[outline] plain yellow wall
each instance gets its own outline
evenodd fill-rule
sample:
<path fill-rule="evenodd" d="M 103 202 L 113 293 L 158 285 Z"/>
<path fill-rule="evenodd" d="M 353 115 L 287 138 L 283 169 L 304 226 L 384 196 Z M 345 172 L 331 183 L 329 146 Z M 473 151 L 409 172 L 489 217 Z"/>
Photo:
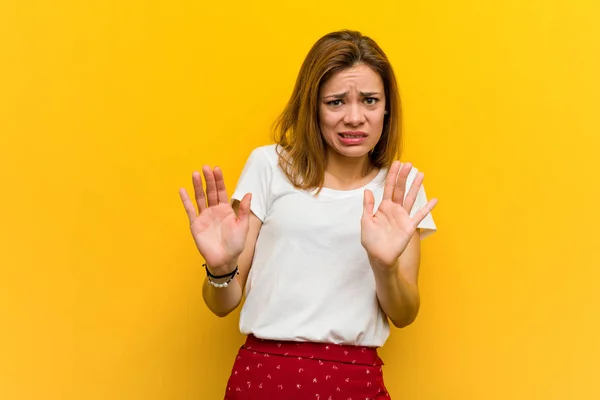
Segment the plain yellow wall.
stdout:
<path fill-rule="evenodd" d="M 425 172 L 428 195 L 441 199 L 434 213 L 440 231 L 424 241 L 421 278 L 422 310 L 415 324 L 394 332 L 383 350 L 386 382 L 395 400 L 598 399 L 600 366 L 600 243 L 598 236 L 600 193 L 598 178 L 600 79 L 600 6 L 593 0 L 555 1 L 364 1 L 238 2 L 112 0 L 80 2 L 3 0 L 0 5 L 0 399 L 171 400 L 220 398 L 242 336 L 237 332 L 237 313 L 223 320 L 210 315 L 201 299 L 202 263 L 194 247 L 177 191 L 203 163 L 222 166 L 230 194 L 251 149 L 270 142 L 270 125 L 287 100 L 303 58 L 314 41 L 331 30 L 355 28 L 375 38 L 387 52 L 397 72 L 405 109 L 405 159 Z"/>

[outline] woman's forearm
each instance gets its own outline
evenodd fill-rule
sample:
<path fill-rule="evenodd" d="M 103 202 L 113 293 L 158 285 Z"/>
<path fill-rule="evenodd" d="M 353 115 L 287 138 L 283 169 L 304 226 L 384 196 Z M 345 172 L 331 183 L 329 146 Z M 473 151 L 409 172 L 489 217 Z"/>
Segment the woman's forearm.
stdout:
<path fill-rule="evenodd" d="M 400 272 L 399 259 L 392 268 L 377 265 L 375 261 L 370 261 L 375 278 L 377 295 L 380 304 L 383 310 L 395 326 L 399 328 L 405 327 L 413 322 L 417 316 L 420 304 L 418 289 L 404 278 Z"/>
<path fill-rule="evenodd" d="M 203 299 L 210 310 L 216 315 L 223 318 L 236 308 L 240 304 L 242 296 L 242 287 L 237 276 L 229 282 L 227 287 L 215 287 L 209 283 L 208 278 L 205 278 L 203 285 Z M 232 266 L 220 268 L 219 274 L 223 273 L 224 274 L 234 270 Z M 227 279 L 217 280 L 217 283 L 222 283 L 221 281 Z M 236 266 L 237 262 L 231 264 Z"/>

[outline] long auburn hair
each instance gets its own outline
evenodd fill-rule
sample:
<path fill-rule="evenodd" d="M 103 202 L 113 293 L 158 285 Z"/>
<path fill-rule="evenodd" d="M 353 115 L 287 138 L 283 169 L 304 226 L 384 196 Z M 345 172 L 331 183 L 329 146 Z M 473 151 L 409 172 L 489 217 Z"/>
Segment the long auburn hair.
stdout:
<path fill-rule="evenodd" d="M 376 168 L 389 168 L 395 158 L 399 158 L 401 153 L 401 105 L 396 78 L 388 58 L 374 40 L 356 31 L 344 30 L 330 33 L 320 38 L 310 50 L 301 67 L 289 102 L 275 122 L 274 129 L 274 138 L 278 146 L 279 164 L 290 182 L 298 189 L 322 189 L 326 165 L 326 144 L 322 136 L 319 120 L 320 91 L 323 84 L 336 73 L 361 63 L 368 66 L 381 76 L 384 85 L 387 113 L 384 117 L 382 136 L 369 155 L 370 164 Z"/>

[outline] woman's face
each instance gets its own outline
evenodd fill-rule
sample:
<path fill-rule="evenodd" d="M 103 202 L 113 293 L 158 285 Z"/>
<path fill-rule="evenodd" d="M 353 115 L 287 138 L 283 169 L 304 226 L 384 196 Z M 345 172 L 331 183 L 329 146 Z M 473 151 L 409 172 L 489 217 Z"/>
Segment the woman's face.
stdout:
<path fill-rule="evenodd" d="M 386 102 L 383 82 L 380 76 L 368 66 L 364 64 L 357 64 L 356 66 L 343 70 L 334 75 L 322 85 L 320 93 L 319 119 L 322 135 L 328 146 L 328 151 L 332 150 L 345 157 L 359 158 L 364 156 L 376 146 L 382 134 L 386 106 Z"/>

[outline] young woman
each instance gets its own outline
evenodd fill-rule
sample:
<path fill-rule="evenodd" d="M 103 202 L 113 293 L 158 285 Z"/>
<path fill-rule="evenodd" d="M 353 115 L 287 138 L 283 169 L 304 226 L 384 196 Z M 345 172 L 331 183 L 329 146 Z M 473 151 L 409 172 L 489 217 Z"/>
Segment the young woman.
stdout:
<path fill-rule="evenodd" d="M 395 76 L 386 55 L 373 40 L 354 31 L 340 31 L 325 35 L 312 47 L 301 68 L 291 99 L 276 124 L 276 144 L 259 147 L 250 154 L 229 204 L 221 169 L 204 166 L 205 190 L 199 173 L 193 173 L 196 207 L 183 188 L 180 192 L 195 242 L 204 260 L 207 276 L 202 294 L 207 305 L 217 316 L 226 316 L 245 299 L 240 316 L 240 331 L 248 336 L 235 361 L 225 392 L 225 399 L 376 399 L 389 397 L 383 382 L 381 361 L 377 352 L 389 335 L 389 320 L 398 328 L 414 322 L 420 304 L 417 282 L 420 259 L 420 240 L 437 229 L 430 213 L 436 203 L 435 199 L 427 201 L 422 182 L 424 176 L 409 164 L 396 161 L 400 152 L 400 102 Z"/>

